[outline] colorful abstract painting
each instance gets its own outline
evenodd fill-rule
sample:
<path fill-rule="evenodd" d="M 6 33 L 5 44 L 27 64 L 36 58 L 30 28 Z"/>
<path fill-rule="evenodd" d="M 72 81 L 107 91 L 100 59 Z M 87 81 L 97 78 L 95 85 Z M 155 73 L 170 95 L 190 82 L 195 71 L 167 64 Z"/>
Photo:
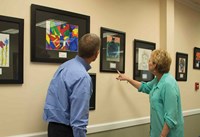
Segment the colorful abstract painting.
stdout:
<path fill-rule="evenodd" d="M 9 39 L 9 34 L 4 34 L 0 33 L 0 67 L 9 67 L 9 41 L 10 37 Z"/>
<path fill-rule="evenodd" d="M 111 35 L 112 36 L 107 36 L 107 47 L 106 52 L 107 50 L 106 55 L 106 60 L 108 61 L 112 61 L 119 62 L 120 60 L 120 39 L 119 37 L 115 37 Z"/>
<path fill-rule="evenodd" d="M 77 52 L 78 50 L 78 26 L 76 25 L 66 23 L 59 21 L 53 20 L 49 20 L 47 21 L 46 22 L 46 49 L 49 50 L 53 50 L 68 51 Z"/>

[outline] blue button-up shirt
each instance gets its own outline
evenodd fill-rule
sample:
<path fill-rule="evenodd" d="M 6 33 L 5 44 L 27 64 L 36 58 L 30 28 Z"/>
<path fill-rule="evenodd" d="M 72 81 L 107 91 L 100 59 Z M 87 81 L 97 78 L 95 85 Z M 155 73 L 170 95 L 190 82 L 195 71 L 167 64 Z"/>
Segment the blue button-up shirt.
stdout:
<path fill-rule="evenodd" d="M 90 75 L 86 72 L 91 68 L 82 58 L 78 56 L 75 57 L 75 58 L 68 61 L 62 64 L 58 69 L 54 75 L 49 86 L 45 104 L 44 109 L 44 113 L 43 117 L 45 121 L 51 122 L 55 122 L 60 123 L 71 126 L 73 130 L 73 133 L 74 137 L 86 137 L 86 131 L 87 133 L 86 127 L 88 124 L 89 108 L 89 104 L 90 98 L 92 94 L 92 83 Z"/>
<path fill-rule="evenodd" d="M 157 78 L 155 78 L 151 81 L 146 83 L 142 81 L 142 84 L 138 90 L 148 94 L 149 94 L 150 104 L 150 114 L 151 112 L 150 120 L 150 124 L 151 128 L 150 133 L 150 137 L 159 137 L 161 133 L 163 127 L 165 123 L 169 126 L 170 130 L 170 131 L 167 136 L 168 137 L 183 137 L 184 135 L 184 122 L 182 112 L 181 101 L 179 88 L 177 83 L 173 76 L 168 73 L 165 73 L 161 78 L 159 83 Z"/>

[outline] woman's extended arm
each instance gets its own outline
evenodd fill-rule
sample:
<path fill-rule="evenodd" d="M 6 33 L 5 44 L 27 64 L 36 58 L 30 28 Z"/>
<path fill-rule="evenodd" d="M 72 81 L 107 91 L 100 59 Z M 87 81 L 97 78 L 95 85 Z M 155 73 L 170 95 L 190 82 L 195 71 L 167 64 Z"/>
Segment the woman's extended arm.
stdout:
<path fill-rule="evenodd" d="M 122 81 L 126 81 L 132 85 L 136 88 L 139 89 L 140 85 L 141 87 L 141 82 L 134 80 L 130 78 L 123 74 L 121 74 L 117 69 L 117 71 L 119 75 L 116 79 Z"/>

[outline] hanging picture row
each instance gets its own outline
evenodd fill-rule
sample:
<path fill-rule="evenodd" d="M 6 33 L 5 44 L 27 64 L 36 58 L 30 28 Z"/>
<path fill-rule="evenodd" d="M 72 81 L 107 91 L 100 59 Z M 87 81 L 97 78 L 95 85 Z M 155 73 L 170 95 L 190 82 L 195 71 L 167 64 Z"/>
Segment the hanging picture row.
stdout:
<path fill-rule="evenodd" d="M 31 61 L 36 62 L 45 62 L 62 63 L 76 56 L 78 51 L 78 42 L 81 37 L 85 34 L 90 32 L 90 16 L 88 16 L 71 12 L 42 6 L 32 4 L 31 7 Z"/>
<path fill-rule="evenodd" d="M 117 73 L 117 70 L 124 74 L 125 70 L 125 45 L 126 37 L 125 32 L 122 32 L 120 31 L 107 28 L 101 27 L 100 33 L 101 37 L 101 43 L 100 60 L 100 72 L 110 72 Z"/>
<path fill-rule="evenodd" d="M 132 53 L 134 53 L 133 57 L 134 55 L 133 70 L 134 68 L 133 75 L 133 79 L 137 80 L 138 81 L 147 81 L 145 82 L 152 80 L 154 77 L 154 75 L 148 71 L 148 62 L 152 51 L 155 49 L 156 45 L 156 44 L 152 42 L 146 41 L 135 39 L 133 43 L 134 47 L 134 52 Z"/>
<path fill-rule="evenodd" d="M 176 80 L 179 81 L 187 81 L 187 75 L 188 61 L 188 54 L 177 52 L 176 55 Z"/>
<path fill-rule="evenodd" d="M 24 30 L 24 21 L 23 19 L 5 16 L 0 16 L 0 84 L 22 84 L 23 82 L 23 50 L 24 42 L 23 44 Z"/>
<path fill-rule="evenodd" d="M 193 68 L 196 69 L 200 69 L 200 48 L 196 47 L 194 47 L 193 60 Z"/>

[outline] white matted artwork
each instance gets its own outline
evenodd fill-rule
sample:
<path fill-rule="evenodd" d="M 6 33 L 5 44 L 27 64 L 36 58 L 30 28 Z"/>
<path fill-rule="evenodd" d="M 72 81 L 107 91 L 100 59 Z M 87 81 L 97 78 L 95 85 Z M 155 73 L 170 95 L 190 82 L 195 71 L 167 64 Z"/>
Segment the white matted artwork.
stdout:
<path fill-rule="evenodd" d="M 133 79 L 137 80 L 138 81 L 143 81 L 147 82 L 152 80 L 154 77 L 154 75 L 150 72 L 149 71 L 148 62 L 150 58 L 152 52 L 155 48 L 156 47 L 156 43 L 136 39 L 135 38 L 133 43 L 134 45 L 134 54 L 133 71 Z"/>
<path fill-rule="evenodd" d="M 175 77 L 177 81 L 187 81 L 187 75 L 188 61 L 188 54 L 184 53 L 176 52 L 176 71 L 175 75 L 176 73 Z"/>
<path fill-rule="evenodd" d="M 101 37 L 101 41 L 100 56 L 100 72 L 108 72 L 117 73 L 117 70 L 122 73 L 126 72 L 125 71 L 125 51 L 126 33 L 124 32 L 107 28 L 101 27 L 100 33 Z"/>
<path fill-rule="evenodd" d="M 23 84 L 23 61 L 24 55 L 23 57 L 24 35 L 24 19 L 13 17 L 15 18 L 8 16 L 4 16 L 0 15 L 0 84 Z"/>

